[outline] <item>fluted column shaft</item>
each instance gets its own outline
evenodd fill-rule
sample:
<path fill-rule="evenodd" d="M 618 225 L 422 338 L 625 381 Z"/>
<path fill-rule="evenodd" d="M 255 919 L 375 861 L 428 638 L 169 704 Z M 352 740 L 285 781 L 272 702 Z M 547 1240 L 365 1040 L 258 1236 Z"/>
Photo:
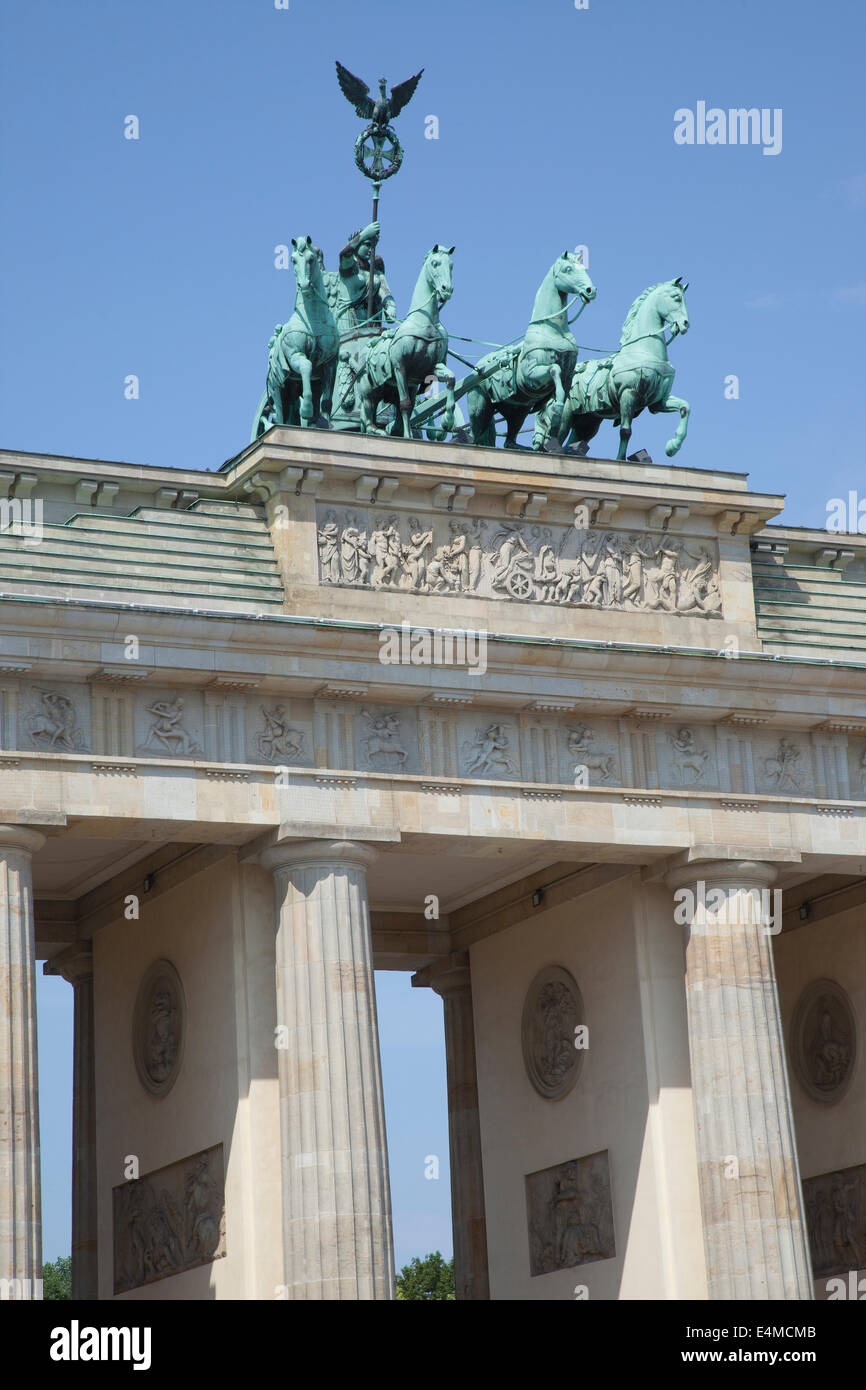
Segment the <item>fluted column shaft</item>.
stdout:
<path fill-rule="evenodd" d="M 35 951 L 31 856 L 44 842 L 44 836 L 21 827 L 0 825 L 0 1280 L 13 1281 L 7 1297 L 34 1298 L 42 1272 L 40 1164 L 35 978 Z"/>
<path fill-rule="evenodd" d="M 413 978 L 413 984 L 428 985 L 443 999 L 449 1124 L 450 1177 L 453 1233 L 455 1292 L 457 1300 L 487 1300 L 490 1296 L 474 1024 L 471 983 L 468 952 L 459 952 L 441 963 L 428 967 Z"/>
<path fill-rule="evenodd" d="M 677 890 L 675 919 L 686 926 L 686 990 L 692 1082 L 709 1295 L 710 1299 L 807 1300 L 814 1296 L 772 947 L 772 886 L 777 873 L 771 864 L 735 860 L 696 863 L 667 875 L 668 885 Z"/>
<path fill-rule="evenodd" d="M 96 1131 L 95 1118 L 95 1057 L 92 949 L 90 942 L 83 942 L 64 951 L 45 964 L 45 974 L 62 975 L 74 988 L 72 1194 L 71 1296 L 73 1300 L 98 1300 Z"/>
<path fill-rule="evenodd" d="M 262 854 L 262 863 L 274 872 L 277 904 L 276 969 L 284 1240 L 288 1297 L 296 1299 L 387 1299 L 395 1297 L 393 1249 L 387 1150 L 366 876 L 374 851 L 358 843 L 313 841 L 273 847 Z"/>

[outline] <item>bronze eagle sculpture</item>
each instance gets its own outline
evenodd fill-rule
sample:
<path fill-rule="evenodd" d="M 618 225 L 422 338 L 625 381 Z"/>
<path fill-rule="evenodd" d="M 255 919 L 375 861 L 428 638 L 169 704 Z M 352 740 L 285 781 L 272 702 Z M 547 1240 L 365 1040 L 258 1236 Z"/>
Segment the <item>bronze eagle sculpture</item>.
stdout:
<path fill-rule="evenodd" d="M 379 130 L 384 130 L 408 103 L 412 97 L 424 70 L 391 88 L 391 97 L 387 97 L 387 86 L 385 77 L 379 78 L 379 97 L 370 96 L 370 87 L 337 60 L 336 66 L 340 88 L 360 118 L 364 119 Z"/>

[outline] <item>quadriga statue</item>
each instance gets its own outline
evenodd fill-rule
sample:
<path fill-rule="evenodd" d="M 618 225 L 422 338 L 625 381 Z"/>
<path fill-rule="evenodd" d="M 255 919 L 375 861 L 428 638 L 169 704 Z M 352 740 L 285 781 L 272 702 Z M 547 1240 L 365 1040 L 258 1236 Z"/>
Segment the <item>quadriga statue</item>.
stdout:
<path fill-rule="evenodd" d="M 687 401 L 670 394 L 675 374 L 666 350 L 673 337 L 688 331 L 689 323 L 684 291 L 689 287 L 679 277 L 650 286 L 634 301 L 624 323 L 619 351 L 607 357 L 576 364 L 557 433 L 565 445 L 589 442 L 596 434 L 603 420 L 609 419 L 621 430 L 617 459 L 625 460 L 634 419 L 644 408 L 653 413 L 678 412 L 681 418 L 674 437 L 665 445 L 668 458 L 677 453 L 686 436 L 690 407 Z M 555 411 L 549 405 L 538 415 L 533 443 L 535 448 L 542 448 L 557 435 Z M 671 338 L 666 340 L 665 329 L 671 329 Z"/>
<path fill-rule="evenodd" d="M 454 247 L 446 248 L 436 243 L 427 254 L 418 277 L 407 316 L 393 329 L 388 329 L 371 344 L 355 387 L 355 397 L 359 407 L 362 432 L 378 432 L 377 412 L 380 401 L 390 403 L 398 408 L 392 432 L 412 438 L 411 417 L 419 387 L 435 378 L 446 383 L 447 397 L 442 427 L 449 432 L 453 425 L 455 401 L 454 392 L 455 376 L 446 365 L 449 336 L 439 320 L 440 308 L 452 295 L 452 258 Z"/>
<path fill-rule="evenodd" d="M 568 325 L 568 308 L 578 299 L 585 305 L 596 297 L 596 290 L 588 274 L 574 253 L 566 251 L 554 262 L 537 291 L 530 323 L 520 343 L 488 353 L 477 362 L 475 370 L 481 379 L 469 389 L 467 400 L 473 443 L 491 446 L 495 444 L 494 418 L 497 413 L 504 418 L 507 430 L 505 448 L 519 448 L 518 435 L 528 415 L 548 404 L 547 437 L 557 434 L 578 353 L 578 345 Z"/>
<path fill-rule="evenodd" d="M 339 344 L 338 331 L 325 288 L 321 254 L 308 235 L 292 240 L 292 262 L 297 284 L 293 315 L 286 324 L 277 326 L 269 343 L 267 382 L 254 419 L 252 434 L 253 441 L 268 428 L 271 415 L 273 424 L 310 426 L 319 414 L 327 424 L 330 416 Z"/>

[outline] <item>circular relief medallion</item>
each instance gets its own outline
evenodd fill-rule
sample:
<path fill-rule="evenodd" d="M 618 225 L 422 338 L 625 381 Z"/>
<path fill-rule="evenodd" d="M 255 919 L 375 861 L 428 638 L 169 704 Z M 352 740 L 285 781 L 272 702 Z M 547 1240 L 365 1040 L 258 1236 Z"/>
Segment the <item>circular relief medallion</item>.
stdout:
<path fill-rule="evenodd" d="M 845 990 L 831 979 L 818 979 L 807 986 L 800 997 L 794 1014 L 792 1030 L 793 1058 L 798 1077 L 805 1090 L 813 1099 L 826 1103 L 835 1103 L 847 1092 L 853 1074 L 857 1042 L 856 1020 L 852 1004 Z"/>
<path fill-rule="evenodd" d="M 142 1085 L 154 1096 L 164 1096 L 170 1090 L 178 1075 L 182 1060 L 185 1018 L 185 1002 L 181 980 L 175 968 L 169 961 L 162 959 L 153 963 L 143 977 L 136 998 L 133 1021 L 133 1050 L 136 1067 Z"/>
<path fill-rule="evenodd" d="M 522 1020 L 522 1046 L 527 1075 L 535 1088 L 544 1098 L 557 1099 L 568 1093 L 578 1079 L 585 1051 L 576 1049 L 575 1029 L 584 1022 L 582 995 L 575 980 L 562 966 L 550 965 L 538 973 L 529 988 L 524 1005 Z"/>

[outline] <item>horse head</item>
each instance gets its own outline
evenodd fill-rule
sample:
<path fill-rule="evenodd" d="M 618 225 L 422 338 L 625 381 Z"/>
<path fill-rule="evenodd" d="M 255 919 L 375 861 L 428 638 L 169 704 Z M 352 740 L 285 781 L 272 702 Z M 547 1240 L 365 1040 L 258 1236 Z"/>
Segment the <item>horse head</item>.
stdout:
<path fill-rule="evenodd" d="M 684 333 L 690 328 L 684 293 L 688 286 L 680 276 L 676 279 L 651 285 L 640 294 L 632 305 L 624 323 L 621 338 L 621 347 L 642 337 L 655 336 L 666 327 L 670 327 L 676 335 Z"/>
<path fill-rule="evenodd" d="M 446 302 L 451 296 L 453 290 L 452 275 L 452 258 L 455 247 L 447 248 L 435 243 L 425 258 L 425 269 L 428 281 L 432 289 L 441 303 Z"/>
<path fill-rule="evenodd" d="M 682 334 L 687 333 L 689 326 L 688 314 L 684 294 L 689 282 L 683 283 L 681 276 L 669 282 L 665 282 L 660 286 L 656 306 L 664 325 L 673 329 L 675 333 Z"/>
<path fill-rule="evenodd" d="M 321 269 L 321 263 L 320 254 L 314 245 L 309 235 L 291 239 L 292 253 L 291 258 L 299 291 L 305 293 L 312 289 L 316 282 Z"/>
<path fill-rule="evenodd" d="M 597 292 L 592 280 L 576 255 L 566 250 L 555 262 L 552 271 L 555 287 L 561 293 L 569 297 L 578 295 L 585 305 L 595 299 Z"/>

